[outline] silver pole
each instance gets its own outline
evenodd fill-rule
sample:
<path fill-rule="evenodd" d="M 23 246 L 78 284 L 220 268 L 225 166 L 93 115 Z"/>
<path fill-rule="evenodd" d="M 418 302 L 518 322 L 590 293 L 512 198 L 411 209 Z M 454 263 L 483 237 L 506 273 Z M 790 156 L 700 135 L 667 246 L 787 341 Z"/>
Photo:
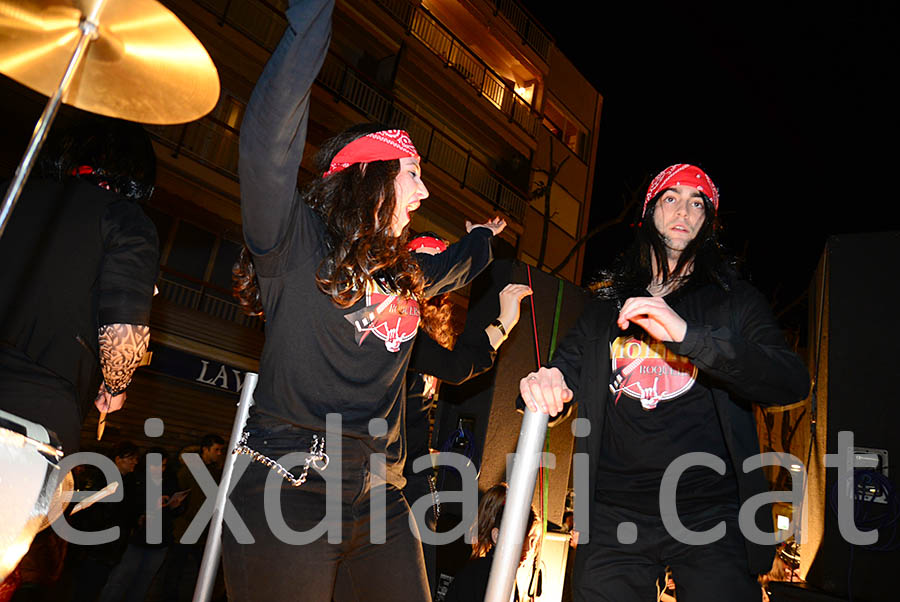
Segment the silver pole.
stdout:
<path fill-rule="evenodd" d="M 2 237 L 13 209 L 21 193 L 22 188 L 32 169 L 37 155 L 45 139 L 50 126 L 54 120 L 62 99 L 73 77 L 81 63 L 88 44 L 98 37 L 98 27 L 97 18 L 106 0 L 99 0 L 93 7 L 90 15 L 85 16 L 79 26 L 81 35 L 69 63 L 55 92 L 50 98 L 43 112 L 36 125 L 31 139 L 22 160 L 17 168 L 14 178 L 6 193 L 0 213 L 0 237 Z"/>
<path fill-rule="evenodd" d="M 498 542 L 491 568 L 485 602 L 509 602 L 515 582 L 515 578 L 521 555 L 533 494 L 548 422 L 548 415 L 526 410 L 520 431 L 515 458 L 510 479 Z"/>
<path fill-rule="evenodd" d="M 221 552 L 221 539 L 223 528 L 223 515 L 231 483 L 236 457 L 233 451 L 237 446 L 246 425 L 250 408 L 253 404 L 253 393 L 259 376 L 252 372 L 246 372 L 240 400 L 238 405 L 217 495 L 215 506 L 209 527 L 206 543 L 192 602 L 208 602 L 211 597 Z"/>

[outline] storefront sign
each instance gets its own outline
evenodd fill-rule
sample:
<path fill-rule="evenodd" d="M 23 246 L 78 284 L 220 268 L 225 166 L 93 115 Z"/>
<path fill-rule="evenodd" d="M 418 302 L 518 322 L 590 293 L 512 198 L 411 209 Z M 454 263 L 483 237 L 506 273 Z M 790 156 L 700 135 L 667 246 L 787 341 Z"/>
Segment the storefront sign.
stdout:
<path fill-rule="evenodd" d="M 239 394 L 243 386 L 246 371 L 214 360 L 201 357 L 170 347 L 153 342 L 150 346 L 153 355 L 149 370 L 176 378 L 188 380 L 234 393 Z"/>

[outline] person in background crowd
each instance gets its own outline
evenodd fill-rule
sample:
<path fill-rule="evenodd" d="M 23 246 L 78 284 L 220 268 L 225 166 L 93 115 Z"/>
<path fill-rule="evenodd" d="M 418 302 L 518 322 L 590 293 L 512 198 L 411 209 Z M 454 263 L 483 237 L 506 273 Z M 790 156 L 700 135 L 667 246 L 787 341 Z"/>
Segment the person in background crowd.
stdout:
<path fill-rule="evenodd" d="M 164 560 L 168 546 L 173 542 L 173 518 L 179 511 L 188 492 L 179 490 L 177 479 L 171 472 L 167 472 L 168 454 L 162 447 L 149 448 L 143 459 L 143 465 L 135 472 L 130 491 L 126 491 L 131 522 L 131 529 L 127 546 L 119 563 L 112 571 L 107 582 L 100 595 L 99 602 L 143 602 L 153 580 Z M 161 526 L 160 533 L 154 534 L 148 523 L 149 512 L 159 513 Z M 147 459 L 152 455 L 158 455 L 162 460 L 158 462 Z M 159 492 L 158 496 L 151 492 Z"/>
<path fill-rule="evenodd" d="M 80 531 L 100 531 L 112 527 L 120 527 L 120 538 L 102 545 L 85 545 L 69 544 L 64 577 L 69 602 L 93 602 L 102 590 L 112 569 L 118 564 L 127 545 L 129 531 L 131 526 L 129 507 L 133 502 L 123 495 L 123 500 L 116 502 L 103 501 L 95 503 L 68 518 L 69 525 Z M 134 477 L 133 473 L 140 460 L 139 448 L 131 441 L 121 441 L 113 448 L 111 455 L 118 471 L 126 482 L 131 483 Z M 99 491 L 108 484 L 101 470 L 85 465 L 76 478 L 76 489 L 84 491 Z M 125 486 L 124 493 L 133 489 L 129 486 Z"/>
<path fill-rule="evenodd" d="M 445 602 L 467 602 L 484 599 L 487 589 L 493 557 L 494 546 L 498 542 L 506 499 L 507 486 L 504 482 L 487 489 L 479 503 L 478 514 L 472 546 L 472 560 L 456 575 L 449 588 L 445 597 Z M 536 553 L 542 526 L 533 509 L 529 509 L 529 524 L 523 544 L 519 565 L 520 569 L 531 567 Z M 513 600 L 519 601 L 531 600 L 535 597 L 527 593 L 528 586 L 533 580 L 531 575 L 523 575 L 523 579 L 517 578 L 513 591 Z"/>
<path fill-rule="evenodd" d="M 193 543 L 182 542 L 183 536 L 206 499 L 206 495 L 186 465 L 182 463 L 177 474 L 179 486 L 189 491 L 184 504 L 184 511 L 174 518 L 173 543 L 169 548 L 163 569 L 165 600 L 169 602 L 191 601 L 198 575 L 206 541 L 208 527 L 204 529 L 198 540 Z M 221 436 L 214 434 L 205 434 L 200 442 L 200 459 L 217 484 L 220 480 L 226 444 Z M 217 574 L 221 579 L 221 570 Z"/>

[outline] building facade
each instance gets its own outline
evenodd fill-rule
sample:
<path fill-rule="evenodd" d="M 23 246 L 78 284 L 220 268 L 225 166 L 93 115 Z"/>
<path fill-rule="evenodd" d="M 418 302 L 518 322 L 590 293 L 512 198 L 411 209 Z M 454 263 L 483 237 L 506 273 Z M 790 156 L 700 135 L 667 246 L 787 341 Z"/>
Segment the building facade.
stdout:
<path fill-rule="evenodd" d="M 499 213 L 507 218 L 504 252 L 536 266 L 544 229 L 545 199 L 532 193 L 547 181 L 547 172 L 563 162 L 550 187 L 550 220 L 542 265 L 555 268 L 587 230 L 602 97 L 557 48 L 548 33 L 514 0 L 337 0 L 331 49 L 313 90 L 307 150 L 298 178 L 301 183 L 310 177 L 310 158 L 324 140 L 357 121 L 376 121 L 407 128 L 423 157 L 423 176 L 431 195 L 413 216 L 412 231 L 432 230 L 453 241 L 465 232 L 465 221 L 482 222 Z M 244 372 L 255 370 L 264 339 L 263 321 L 243 316 L 230 296 L 231 268 L 240 250 L 241 234 L 237 161 L 241 119 L 253 86 L 285 28 L 285 0 L 162 0 L 201 40 L 218 68 L 222 91 L 213 112 L 192 124 L 149 127 L 159 162 L 157 191 L 146 210 L 158 227 L 161 249 L 161 272 L 152 317 L 152 363 L 138 372 L 124 410 L 109 416 L 106 438 L 130 438 L 145 446 L 152 443 L 142 432 L 145 418 L 163 416 L 167 429 L 157 443 L 175 450 L 195 442 L 205 431 L 227 435 Z M 26 124 L 40 113 L 44 99 L 3 78 L 4 104 Z M 581 282 L 584 247 L 557 274 L 571 282 Z M 4 149 L 3 168 L 11 174 L 19 147 Z M 85 422 L 84 444 L 94 439 L 95 415 Z M 466 306 L 465 294 L 453 297 L 459 306 Z"/>

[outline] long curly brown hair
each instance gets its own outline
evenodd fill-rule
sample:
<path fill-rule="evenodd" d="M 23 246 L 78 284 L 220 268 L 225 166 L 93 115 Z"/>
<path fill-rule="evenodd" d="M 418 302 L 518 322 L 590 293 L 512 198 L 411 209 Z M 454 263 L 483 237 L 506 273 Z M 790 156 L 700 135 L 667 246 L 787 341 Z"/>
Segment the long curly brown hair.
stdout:
<path fill-rule="evenodd" d="M 239 257 L 232 267 L 232 294 L 239 304 L 243 313 L 250 316 L 261 316 L 264 320 L 264 311 L 261 300 L 257 276 L 251 253 L 247 246 L 243 245 L 240 252 Z"/>
<path fill-rule="evenodd" d="M 320 216 L 326 227 L 326 254 L 316 272 L 317 287 L 340 307 L 350 307 L 365 295 L 367 285 L 379 284 L 393 293 L 414 298 L 422 309 L 425 304 L 423 273 L 407 247 L 408 229 L 399 236 L 393 236 L 392 219 L 396 203 L 394 181 L 400 170 L 399 160 L 379 161 L 353 165 L 327 177 L 322 177 L 337 152 L 357 138 L 389 128 L 379 124 L 360 124 L 352 127 L 323 143 L 314 160 L 317 176 L 301 196 L 302 200 Z M 258 286 L 249 252 L 243 252 L 233 269 L 233 292 L 245 312 L 251 315 L 261 315 Z M 422 320 L 426 325 L 433 320 L 429 312 L 422 311 Z"/>
<path fill-rule="evenodd" d="M 355 164 L 327 177 L 317 177 L 302 198 L 322 219 L 326 226 L 327 252 L 316 273 L 317 287 L 341 307 L 350 307 L 365 294 L 366 285 L 379 282 L 394 293 L 414 297 L 421 305 L 424 301 L 424 278 L 418 264 L 406 247 L 408 232 L 405 228 L 401 236 L 393 236 L 392 219 L 396 203 L 394 181 L 399 172 L 399 160 Z M 315 157 L 315 165 L 318 176 L 327 171 L 334 156 L 345 146 L 357 138 L 388 128 L 377 124 L 361 124 L 352 127 L 325 142 Z"/>
<path fill-rule="evenodd" d="M 420 307 L 422 327 L 425 332 L 440 345 L 448 349 L 453 348 L 457 335 L 452 321 L 453 305 L 450 301 L 448 293 L 437 297 L 430 298 Z"/>

